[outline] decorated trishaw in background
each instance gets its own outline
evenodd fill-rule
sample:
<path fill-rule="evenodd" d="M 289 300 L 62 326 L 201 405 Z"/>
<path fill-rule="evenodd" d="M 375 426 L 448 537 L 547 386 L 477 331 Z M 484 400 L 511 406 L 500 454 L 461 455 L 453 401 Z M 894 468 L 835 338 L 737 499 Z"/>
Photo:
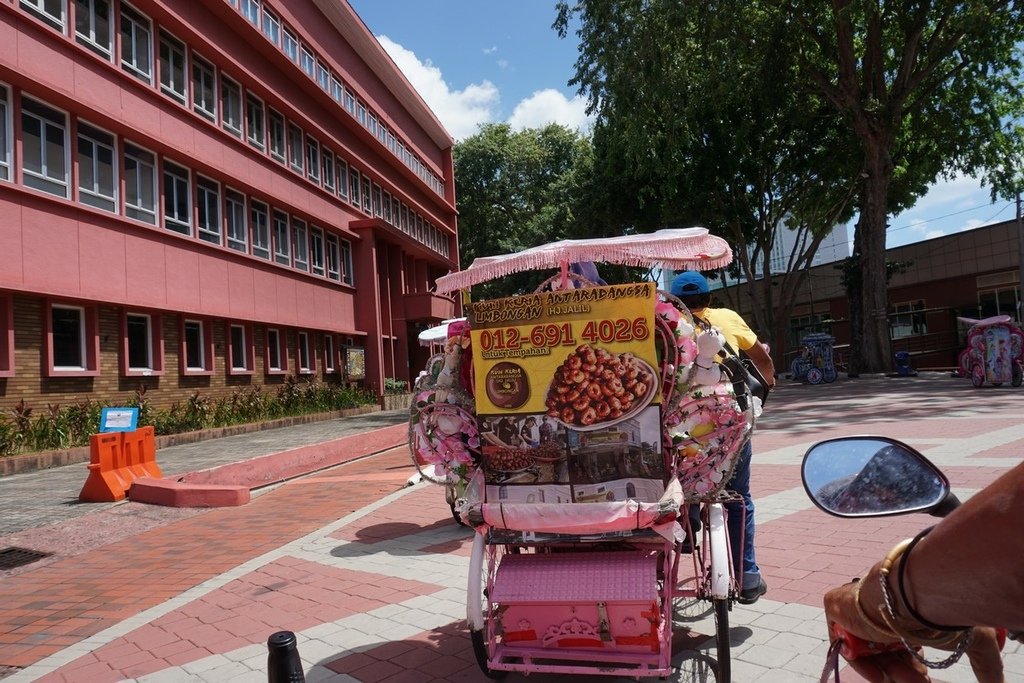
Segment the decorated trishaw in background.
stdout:
<path fill-rule="evenodd" d="M 958 356 L 958 370 L 961 376 L 970 377 L 973 386 L 980 387 L 988 382 L 997 387 L 1008 382 L 1015 387 L 1021 386 L 1024 375 L 1024 331 L 1007 315 L 999 315 L 983 319 L 957 318 L 960 322 L 969 325 L 966 341 L 966 347 Z"/>
<path fill-rule="evenodd" d="M 761 405 L 755 398 L 738 401 L 733 384 L 714 360 L 724 346 L 720 333 L 694 319 L 677 298 L 658 290 L 655 281 L 600 286 L 570 272 L 570 264 L 584 261 L 684 269 L 720 269 L 732 259 L 727 244 L 700 227 L 618 238 L 562 241 L 508 255 L 477 259 L 469 268 L 438 279 L 437 292 L 454 292 L 520 271 L 555 268 L 559 271 L 528 295 L 469 303 L 466 320 L 449 324 L 443 352 L 433 356 L 415 384 L 410 421 L 410 446 L 423 477 L 446 486 L 456 516 L 475 529 L 467 592 L 467 621 L 480 668 L 493 679 L 512 671 L 666 677 L 672 670 L 672 636 L 682 603 L 707 605 L 715 620 L 718 683 L 730 680 L 728 614 L 737 592 L 722 503 L 741 500 L 724 488 Z M 688 562 L 684 561 L 684 533 L 695 539 L 684 504 L 701 505 L 705 524 Z"/>
<path fill-rule="evenodd" d="M 834 337 L 826 333 L 811 333 L 804 336 L 801 342 L 800 354 L 793 361 L 790 368 L 791 379 L 812 384 L 819 384 L 823 382 L 832 383 L 837 377 L 837 371 L 833 356 Z"/>

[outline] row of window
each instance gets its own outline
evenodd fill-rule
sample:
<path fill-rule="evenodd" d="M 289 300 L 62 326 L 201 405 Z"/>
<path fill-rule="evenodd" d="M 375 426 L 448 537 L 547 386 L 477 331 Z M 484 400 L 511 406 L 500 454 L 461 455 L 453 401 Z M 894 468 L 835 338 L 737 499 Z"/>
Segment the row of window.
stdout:
<path fill-rule="evenodd" d="M 263 35 L 336 101 L 347 113 L 353 117 L 407 166 L 437 194 L 444 197 L 444 184 L 394 133 L 385 126 L 383 119 L 356 96 L 310 47 L 300 41 L 296 32 L 289 28 L 269 6 L 266 0 L 228 0 L 249 22 L 262 31 Z"/>
<path fill-rule="evenodd" d="M 235 136 L 246 140 L 249 145 L 367 214 L 384 220 L 447 258 L 450 252 L 447 238 L 435 227 L 401 201 L 383 189 L 329 148 L 225 74 L 162 27 L 158 32 L 158 74 L 160 91 Z M 153 80 L 153 23 L 145 15 L 123 2 L 119 5 L 120 27 L 120 62 L 124 70 L 151 85 Z M 75 0 L 74 11 L 77 41 L 96 51 L 101 44 L 100 54 L 109 60 L 112 54 L 113 36 L 110 28 L 111 0 Z M 22 0 L 22 5 L 63 30 L 66 0 Z"/>
<path fill-rule="evenodd" d="M 67 114 L 22 93 L 20 105 L 22 140 L 20 166 L 22 184 L 65 198 L 71 198 L 74 187 L 79 202 L 156 226 L 160 221 L 166 229 L 305 272 L 354 285 L 351 243 L 259 200 L 143 148 L 84 121 L 69 118 Z M 13 148 L 10 137 L 12 110 L 8 88 L 0 85 L 0 178 L 13 180 Z M 69 141 L 73 132 L 76 143 L 73 148 Z M 77 172 L 77 183 L 72 182 L 73 172 Z"/>
<path fill-rule="evenodd" d="M 43 350 L 47 363 L 43 373 L 49 377 L 99 376 L 98 307 L 48 302 L 45 311 Z M 266 375 L 337 373 L 341 365 L 341 347 L 333 333 L 316 333 L 303 329 L 291 330 L 280 327 L 265 327 L 262 331 L 263 370 Z M 125 376 L 162 376 L 165 371 L 165 351 L 162 314 L 137 311 L 123 311 L 120 322 L 120 375 Z M 178 322 L 180 368 L 181 375 L 212 375 L 215 371 L 215 353 L 212 320 L 181 316 Z M 250 323 L 225 322 L 226 372 L 231 375 L 252 375 L 256 368 L 254 326 Z M 5 346 L 0 351 L 0 376 L 14 376 L 13 350 Z M 11 331 L 10 297 L 2 297 L 0 301 L 1 324 Z M 294 360 L 295 367 L 289 367 L 289 358 Z M 320 337 L 319 355 L 316 336 Z"/>

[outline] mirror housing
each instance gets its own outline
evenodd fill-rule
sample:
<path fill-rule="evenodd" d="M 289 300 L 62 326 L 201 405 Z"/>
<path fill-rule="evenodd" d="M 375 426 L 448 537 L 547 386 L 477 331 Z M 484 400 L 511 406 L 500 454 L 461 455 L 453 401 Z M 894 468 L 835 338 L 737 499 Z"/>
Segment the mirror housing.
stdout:
<path fill-rule="evenodd" d="M 827 513 L 838 517 L 874 517 L 922 512 L 946 514 L 958 504 L 950 489 L 949 481 L 939 469 L 914 449 L 896 440 L 872 436 L 857 436 L 826 440 L 813 445 L 804 456 L 801 472 L 805 490 L 815 505 Z"/>

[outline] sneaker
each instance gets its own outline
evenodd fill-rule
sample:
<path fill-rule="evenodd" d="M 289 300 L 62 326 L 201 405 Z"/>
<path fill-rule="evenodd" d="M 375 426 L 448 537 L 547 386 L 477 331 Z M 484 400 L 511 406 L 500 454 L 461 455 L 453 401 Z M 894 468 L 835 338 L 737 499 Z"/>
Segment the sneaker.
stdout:
<path fill-rule="evenodd" d="M 763 578 L 760 578 L 758 586 L 742 590 L 737 598 L 737 602 L 744 605 L 750 605 L 756 603 L 762 595 L 766 594 L 768 588 L 766 583 Z"/>

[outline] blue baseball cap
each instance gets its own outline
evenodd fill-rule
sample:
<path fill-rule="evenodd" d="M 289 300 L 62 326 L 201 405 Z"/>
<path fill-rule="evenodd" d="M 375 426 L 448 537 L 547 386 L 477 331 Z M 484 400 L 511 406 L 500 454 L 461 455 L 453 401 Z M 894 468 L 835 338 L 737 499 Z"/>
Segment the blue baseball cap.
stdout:
<path fill-rule="evenodd" d="M 684 271 L 674 278 L 671 285 L 671 293 L 673 296 L 680 297 L 698 294 L 705 294 L 709 292 L 709 288 L 708 283 L 704 276 L 695 271 Z"/>

